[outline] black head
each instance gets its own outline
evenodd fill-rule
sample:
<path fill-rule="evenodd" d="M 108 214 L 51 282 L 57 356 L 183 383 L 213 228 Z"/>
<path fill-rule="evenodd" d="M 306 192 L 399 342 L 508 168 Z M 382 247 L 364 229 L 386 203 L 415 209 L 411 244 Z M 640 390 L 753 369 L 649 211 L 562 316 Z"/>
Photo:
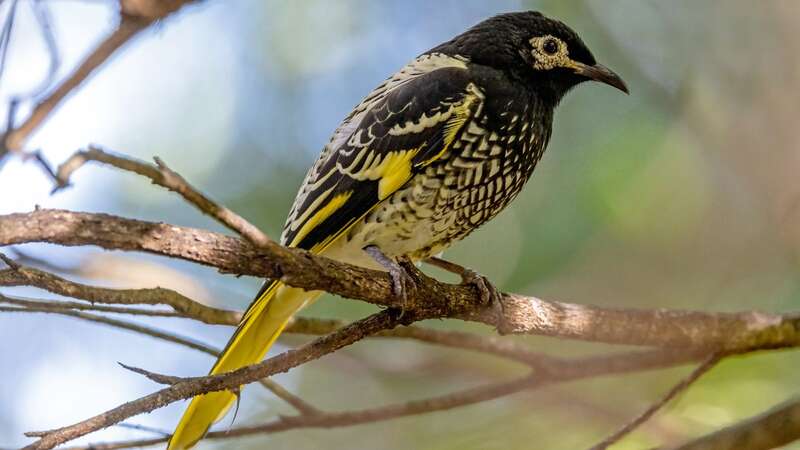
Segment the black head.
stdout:
<path fill-rule="evenodd" d="M 593 80 L 610 85 L 627 93 L 627 87 L 620 77 L 609 69 L 597 63 L 593 55 L 576 33 L 562 22 L 548 18 L 537 12 L 530 11 L 498 15 L 481 22 L 455 38 L 430 51 L 466 57 L 472 62 L 502 70 L 514 77 L 532 85 L 535 89 L 551 95 L 558 101 L 569 89 L 584 81 Z"/>

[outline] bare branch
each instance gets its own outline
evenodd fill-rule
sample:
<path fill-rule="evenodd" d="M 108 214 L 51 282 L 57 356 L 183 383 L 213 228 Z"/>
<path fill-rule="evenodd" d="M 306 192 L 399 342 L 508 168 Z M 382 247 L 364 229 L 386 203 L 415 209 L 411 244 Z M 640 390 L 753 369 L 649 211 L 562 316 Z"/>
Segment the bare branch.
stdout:
<path fill-rule="evenodd" d="M 366 269 L 310 254 L 302 250 L 279 247 L 274 253 L 271 247 L 257 250 L 242 240 L 202 230 L 128 219 L 102 214 L 79 213 L 55 210 L 40 210 L 29 213 L 0 216 L 0 246 L 36 242 L 45 242 L 62 245 L 96 245 L 109 250 L 142 251 L 186 260 L 215 267 L 224 272 L 279 279 L 290 285 L 310 290 L 322 290 L 384 306 L 399 306 L 393 296 L 390 277 L 383 272 Z M 796 315 L 778 315 L 754 312 L 730 313 L 605 308 L 551 301 L 514 294 L 503 294 L 504 322 L 511 324 L 513 332 L 619 344 L 702 348 L 732 352 L 754 348 L 776 348 L 800 345 L 800 318 Z M 444 284 L 428 277 L 419 277 L 415 291 L 406 299 L 405 306 L 423 318 L 454 317 L 497 325 L 494 312 L 486 310 L 477 291 L 470 286 Z"/>
<path fill-rule="evenodd" d="M 237 312 L 207 306 L 186 297 L 175 291 L 159 287 L 150 289 L 113 289 L 90 286 L 70 281 L 52 274 L 33 268 L 23 267 L 6 257 L 7 262 L 17 266 L 6 270 L 0 270 L 0 286 L 32 286 L 43 289 L 55 294 L 88 301 L 94 303 L 124 305 L 164 305 L 168 306 L 185 317 L 189 317 L 210 324 L 238 324 L 241 315 Z"/>
<path fill-rule="evenodd" d="M 123 0 L 121 6 L 122 12 L 119 23 L 115 30 L 104 39 L 74 71 L 43 100 L 35 105 L 29 117 L 15 129 L 8 132 L 4 137 L 4 148 L 13 151 L 21 151 L 27 139 L 47 118 L 70 93 L 79 87 L 118 50 L 156 20 L 164 18 L 195 0 L 172 0 L 164 1 L 142 0 Z"/>
<path fill-rule="evenodd" d="M 589 450 L 604 450 L 616 443 L 652 417 L 658 411 L 678 395 L 686 390 L 693 383 L 712 368 L 720 359 L 720 355 L 712 355 L 707 359 L 687 376 L 674 386 L 661 398 L 633 420 L 593 447 Z"/>
<path fill-rule="evenodd" d="M 763 413 L 694 440 L 673 449 L 674 450 L 766 450 L 780 447 L 800 439 L 800 398 L 795 398 L 774 407 Z"/>
<path fill-rule="evenodd" d="M 86 150 L 77 152 L 68 159 L 58 168 L 56 176 L 58 183 L 56 190 L 68 185 L 71 175 L 86 163 L 92 161 L 105 164 L 146 177 L 154 183 L 180 195 L 188 202 L 255 245 L 260 247 L 270 244 L 271 240 L 259 229 L 231 210 L 211 200 L 192 186 L 180 175 L 172 170 L 159 158 L 155 158 L 156 165 L 150 164 L 130 158 L 111 154 L 97 147 L 93 146 Z"/>
<path fill-rule="evenodd" d="M 259 380 L 260 384 L 272 392 L 279 398 L 285 401 L 297 409 L 302 415 L 314 415 L 323 414 L 323 412 L 299 397 L 293 394 L 274 381 L 268 378 Z M 122 363 L 117 363 L 122 367 L 128 370 L 141 375 L 159 384 L 172 385 L 180 382 L 188 379 L 184 378 L 160 374 L 136 367 L 127 365 Z M 34 437 L 39 437 L 44 434 L 36 432 Z"/>
<path fill-rule="evenodd" d="M 51 86 L 54 81 L 61 63 L 61 58 L 55 36 L 52 27 L 52 20 L 48 5 L 44 0 L 34 0 L 30 5 L 38 23 L 41 36 L 46 46 L 49 59 L 48 69 L 45 78 L 33 89 L 24 96 L 29 98 L 35 99 L 45 92 L 47 88 Z"/>
<path fill-rule="evenodd" d="M 169 385 L 173 385 L 186 380 L 186 378 L 179 377 L 160 374 L 137 367 L 124 364 L 125 363 L 118 362 L 119 365 L 125 369 L 134 373 L 141 375 L 154 382 L 160 384 Z M 36 432 L 32 433 L 26 433 L 26 436 L 39 437 L 46 435 L 51 432 Z"/>
<path fill-rule="evenodd" d="M 303 415 L 316 415 L 323 414 L 322 411 L 304 400 L 300 397 L 292 393 L 276 382 L 269 378 L 263 378 L 258 382 L 265 387 L 278 397 L 295 408 L 299 412 Z"/>
<path fill-rule="evenodd" d="M 102 316 L 77 312 L 72 308 L 66 308 L 62 305 L 68 302 L 57 302 L 51 301 L 47 302 L 24 300 L 10 297 L 0 294 L 0 303 L 15 304 L 24 308 L 9 308 L 0 306 L 0 312 L 35 312 L 57 314 L 89 321 L 140 333 L 155 338 L 185 346 L 197 350 L 215 357 L 219 355 L 220 350 L 206 344 L 165 331 L 122 320 L 113 319 Z M 274 381 L 265 378 L 258 382 L 278 397 L 290 404 L 303 414 L 318 414 L 319 410 L 287 390 Z M 125 368 L 135 371 L 130 367 L 120 363 Z M 110 312 L 120 312 L 117 308 Z"/>
<path fill-rule="evenodd" d="M 142 431 L 167 437 L 172 433 L 166 431 L 147 426 L 139 424 L 123 423 L 116 424 L 117 427 L 129 429 L 134 430 Z"/>
<path fill-rule="evenodd" d="M 470 333 L 455 331 L 443 331 L 420 327 L 411 325 L 379 333 L 377 336 L 396 338 L 408 338 L 436 345 L 441 345 L 449 347 L 481 352 L 517 361 L 535 368 L 548 367 L 553 361 L 553 357 L 541 352 L 534 351 L 509 339 L 504 339 L 493 336 L 482 336 Z"/>
<path fill-rule="evenodd" d="M 183 318 L 184 316 L 178 313 L 170 311 L 162 311 L 151 309 L 108 306 L 89 305 L 77 302 L 51 300 L 46 302 L 18 297 L 2 296 L 0 293 L 0 303 L 26 307 L 30 307 L 36 309 L 48 309 L 68 311 L 83 311 L 100 312 L 156 317 L 176 317 Z"/>
<path fill-rule="evenodd" d="M 60 447 L 60 450 L 116 450 L 134 448 L 142 448 L 168 442 L 169 437 L 158 437 L 160 438 L 141 439 L 139 440 L 125 441 L 114 443 L 99 443 L 82 446 Z"/>
<path fill-rule="evenodd" d="M 65 80 L 46 98 L 35 106 L 30 116 L 18 127 L 9 133 L 5 138 L 5 146 L 12 151 L 18 151 L 22 149 L 24 143 L 32 132 L 39 127 L 52 112 L 73 90 L 77 88 L 98 68 L 113 54 L 133 37 L 148 26 L 152 22 L 125 15 L 121 19 L 117 28 L 102 42 L 95 49 L 71 75 Z"/>
<path fill-rule="evenodd" d="M 83 312 L 50 306 L 43 302 L 39 302 L 39 306 L 11 307 L 0 306 L 0 312 L 11 313 L 45 313 L 66 316 L 128 330 L 162 340 L 182 345 L 208 354 L 217 355 L 216 349 L 205 344 L 194 340 L 146 326 L 126 321 Z M 0 302 L 5 303 L 12 303 L 14 300 L 4 295 L 0 294 Z"/>
<path fill-rule="evenodd" d="M 23 266 L 0 253 L 0 259 L 6 258 L 6 263 L 15 265 L 14 269 L 0 270 L 0 286 L 34 286 L 56 294 L 90 301 L 92 305 L 70 302 L 49 301 L 45 303 L 13 298 L 9 303 L 21 306 L 30 306 L 36 308 L 53 308 L 92 311 L 147 316 L 182 317 L 201 321 L 209 324 L 238 325 L 241 313 L 209 307 L 173 291 L 161 288 L 149 289 L 112 289 L 96 287 L 73 282 L 44 271 Z M 413 326 L 408 326 L 380 333 L 379 337 L 412 339 L 431 344 L 482 352 L 514 360 L 534 367 L 547 361 L 549 357 L 511 341 L 491 336 L 481 336 L 464 332 L 435 330 Z M 344 321 L 301 318 L 294 318 L 284 332 L 317 335 L 328 334 L 345 325 Z M 96 303 L 120 305 L 141 304 L 170 306 L 176 313 L 144 309 L 98 306 Z"/>
<path fill-rule="evenodd" d="M 402 322 L 396 310 L 386 310 L 351 324 L 331 334 L 317 339 L 299 348 L 268 359 L 260 363 L 223 374 L 186 380 L 78 423 L 52 431 L 37 441 L 24 448 L 27 449 L 50 449 L 60 444 L 120 422 L 134 415 L 151 411 L 176 401 L 209 392 L 231 389 L 236 389 L 240 386 L 290 369 L 333 352 L 375 333 L 415 319 L 413 313 L 404 313 Z"/>
<path fill-rule="evenodd" d="M 526 375 L 510 380 L 467 389 L 422 400 L 394 404 L 375 408 L 333 413 L 323 413 L 318 416 L 282 417 L 262 425 L 237 428 L 225 431 L 209 433 L 205 439 L 224 439 L 257 434 L 268 434 L 303 428 L 330 428 L 345 427 L 446 410 L 499 398 L 521 391 L 539 388 L 557 383 L 578 380 L 584 378 L 669 367 L 704 358 L 699 354 L 681 354 L 659 351 L 633 352 L 601 357 L 583 358 L 556 363 L 546 372 Z M 154 439 L 129 441 L 105 444 L 94 444 L 89 447 L 71 447 L 72 450 L 107 449 L 133 448 L 166 442 L 167 437 L 160 440 Z M 196 379 L 192 382 L 197 382 L 202 379 Z"/>
<path fill-rule="evenodd" d="M 5 73 L 6 63 L 11 37 L 12 31 L 16 18 L 16 11 L 18 4 L 18 0 L 12 0 L 6 17 L 1 30 L 0 31 L 0 80 Z M 10 107 L 13 111 L 14 106 Z"/>
<path fill-rule="evenodd" d="M 2 253 L 0 253 L 0 261 L 1 261 L 7 265 L 11 271 L 15 271 L 19 270 L 20 266 L 19 264 L 9 257 Z"/>
<path fill-rule="evenodd" d="M 36 286 L 57 294 L 92 301 L 91 306 L 75 302 L 53 301 L 42 302 L 14 297 L 0 297 L 8 304 L 33 308 L 30 312 L 40 312 L 44 309 L 54 313 L 73 310 L 104 312 L 145 316 L 180 317 L 202 321 L 209 324 L 238 325 L 240 313 L 207 307 L 172 291 L 160 289 L 120 290 L 93 287 L 72 282 L 42 271 L 17 265 L 17 269 L 0 271 L 0 286 Z M 509 340 L 505 340 L 490 336 L 481 336 L 464 332 L 436 330 L 409 325 L 380 333 L 376 337 L 413 339 L 431 344 L 482 352 L 500 357 L 508 358 L 535 367 L 547 362 L 550 357 Z M 284 332 L 288 333 L 318 335 L 328 334 L 347 324 L 343 321 L 327 319 L 293 318 Z M 95 303 L 112 304 L 165 304 L 174 308 L 177 312 L 95 305 Z M 163 299 L 158 296 L 162 291 L 168 294 Z"/>

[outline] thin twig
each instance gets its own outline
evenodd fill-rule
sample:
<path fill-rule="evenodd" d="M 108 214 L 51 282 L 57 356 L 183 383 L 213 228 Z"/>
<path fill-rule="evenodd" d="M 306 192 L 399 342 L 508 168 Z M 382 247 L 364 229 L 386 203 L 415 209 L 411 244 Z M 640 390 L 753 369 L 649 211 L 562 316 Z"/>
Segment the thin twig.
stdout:
<path fill-rule="evenodd" d="M 31 8 L 38 23 L 41 36 L 46 46 L 49 60 L 47 72 L 45 76 L 41 82 L 29 92 L 22 96 L 33 100 L 41 95 L 52 85 L 54 81 L 61 63 L 61 59 L 56 39 L 51 25 L 52 20 L 48 6 L 45 0 L 35 0 L 30 3 Z"/>
<path fill-rule="evenodd" d="M 778 448 L 800 439 L 800 398 L 796 397 L 772 408 L 768 411 L 678 446 L 672 450 L 764 450 Z"/>
<path fill-rule="evenodd" d="M 55 180 L 58 181 L 50 165 L 39 150 L 24 153 L 23 146 L 29 137 L 56 109 L 71 93 L 77 89 L 113 55 L 136 35 L 156 21 L 167 17 L 195 0 L 177 0 L 146 2 L 121 0 L 121 12 L 118 25 L 80 64 L 70 75 L 57 86 L 52 91 L 46 98 L 34 105 L 30 114 L 18 127 L 14 128 L 17 108 L 20 101 L 19 97 L 11 98 L 8 110 L 8 122 L 0 140 L 0 169 L 8 152 L 20 153 L 24 159 L 32 159 Z M 34 98 L 51 86 L 60 64 L 60 58 L 50 24 L 49 12 L 41 0 L 35 0 L 32 6 L 50 57 L 50 64 L 46 78 L 28 97 Z M 0 76 L 2 76 L 9 41 L 18 0 L 14 0 L 2 32 L 2 47 L 0 51 Z"/>
<path fill-rule="evenodd" d="M 17 247 L 13 247 L 9 249 L 13 256 L 13 260 L 20 265 L 26 265 L 43 270 L 54 272 L 74 274 L 80 274 L 80 258 L 79 260 L 68 265 L 64 264 L 65 265 L 58 264 L 41 257 L 34 255 Z"/>
<path fill-rule="evenodd" d="M 392 338 L 408 338 L 431 344 L 482 352 L 488 354 L 509 359 L 526 364 L 533 368 L 541 368 L 546 367 L 552 362 L 553 358 L 547 354 L 533 350 L 512 340 L 499 338 L 495 336 L 483 336 L 466 332 L 437 330 L 411 325 L 413 326 L 401 327 L 378 334 L 377 336 Z"/>
<path fill-rule="evenodd" d="M 8 266 L 10 270 L 10 272 L 15 272 L 19 270 L 21 266 L 15 261 L 6 255 L 1 252 L 0 253 L 0 260 Z"/>
<path fill-rule="evenodd" d="M 134 373 L 141 375 L 150 380 L 156 383 L 166 385 L 173 385 L 179 382 L 187 380 L 184 378 L 160 374 L 137 367 L 118 362 L 119 365 L 125 369 Z M 42 436 L 47 433 L 38 432 L 34 434 L 27 434 L 30 436 Z"/>
<path fill-rule="evenodd" d="M 322 411 L 284 388 L 276 382 L 268 378 L 259 380 L 260 384 L 291 405 L 299 412 L 304 415 L 316 415 L 323 414 Z M 117 364 L 128 370 L 141 375 L 159 384 L 173 385 L 179 382 L 187 380 L 187 378 L 178 377 L 155 373 L 144 369 L 128 365 L 121 363 Z"/>
<path fill-rule="evenodd" d="M 177 317 L 181 318 L 185 316 L 178 313 L 170 311 L 160 311 L 151 309 L 118 307 L 111 306 L 89 305 L 76 302 L 51 300 L 46 302 L 13 296 L 0 296 L 0 303 L 43 309 L 49 309 L 69 311 L 85 311 L 144 316 L 157 317 Z"/>
<path fill-rule="evenodd" d="M 128 441 L 124 441 L 113 443 L 99 443 L 82 446 L 60 447 L 60 450 L 119 450 L 133 448 L 142 448 L 165 443 L 169 440 L 165 437 L 143 439 Z"/>
<path fill-rule="evenodd" d="M 10 308 L 0 306 L 0 312 L 37 312 L 63 315 L 140 333 L 158 339 L 170 342 L 200 351 L 215 357 L 221 353 L 218 349 L 204 343 L 177 335 L 166 331 L 140 325 L 128 321 L 113 319 L 97 315 L 83 313 L 53 305 L 53 302 L 30 301 L 16 299 L 0 294 L 0 303 L 18 304 L 24 306 L 23 308 Z M 258 382 L 279 398 L 288 403 L 303 414 L 316 414 L 320 412 L 317 408 L 293 394 L 272 380 L 263 379 Z M 131 369 L 124 365 L 122 366 Z"/>
<path fill-rule="evenodd" d="M 86 163 L 92 161 L 105 164 L 146 177 L 156 184 L 180 195 L 188 202 L 203 212 L 246 239 L 258 247 L 269 245 L 273 242 L 260 230 L 245 219 L 229 209 L 215 202 L 192 186 L 180 175 L 172 170 L 159 158 L 155 158 L 155 165 L 130 158 L 109 153 L 96 146 L 91 146 L 86 150 L 78 151 L 59 166 L 56 175 L 58 182 L 56 189 L 62 188 L 68 185 L 72 174 Z"/>
<path fill-rule="evenodd" d="M 70 76 L 66 79 L 46 98 L 35 106 L 29 117 L 18 127 L 9 133 L 5 138 L 5 146 L 12 151 L 20 150 L 31 133 L 38 128 L 55 109 L 71 92 L 77 88 L 113 54 L 132 38 L 148 26 L 151 22 L 123 14 L 117 28 L 103 41 L 90 54 L 75 70 Z"/>
<path fill-rule="evenodd" d="M 16 18 L 16 9 L 18 5 L 18 0 L 12 0 L 0 34 L 0 81 L 5 76 L 6 60 L 9 48 L 13 26 Z"/>
<path fill-rule="evenodd" d="M 143 425 L 139 424 L 135 424 L 127 423 L 123 422 L 116 425 L 117 427 L 146 432 L 155 434 L 166 437 L 170 437 L 171 433 L 164 430 L 161 430 L 156 428 Z"/>
<path fill-rule="evenodd" d="M 127 305 L 163 305 L 168 306 L 185 317 L 189 317 L 210 324 L 238 324 L 241 314 L 237 312 L 206 306 L 175 291 L 163 288 L 139 289 L 115 289 L 96 287 L 74 282 L 41 270 L 22 266 L 6 257 L 0 254 L 0 258 L 12 268 L 8 270 L 0 270 L 0 286 L 34 286 L 56 294 L 88 301 L 93 303 Z"/>
<path fill-rule="evenodd" d="M 8 307 L 0 306 L 0 312 L 13 313 L 44 313 L 60 315 L 77 318 L 135 332 L 158 339 L 178 344 L 203 352 L 215 355 L 217 354 L 217 349 L 195 340 L 183 337 L 147 326 L 141 325 L 126 321 L 83 312 L 58 308 L 51 308 L 43 305 L 38 307 Z M 0 301 L 7 303 L 12 299 L 4 295 L 0 294 Z"/>
<path fill-rule="evenodd" d="M 687 376 L 669 390 L 665 395 L 630 422 L 591 448 L 590 450 L 604 450 L 616 443 L 652 417 L 657 412 L 670 401 L 685 390 L 718 363 L 722 356 L 714 354 L 710 356 Z"/>

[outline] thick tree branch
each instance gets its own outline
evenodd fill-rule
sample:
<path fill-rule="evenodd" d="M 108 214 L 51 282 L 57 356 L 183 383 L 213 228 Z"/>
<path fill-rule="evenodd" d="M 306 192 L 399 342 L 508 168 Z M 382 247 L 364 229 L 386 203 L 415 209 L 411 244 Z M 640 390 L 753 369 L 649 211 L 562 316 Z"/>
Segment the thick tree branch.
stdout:
<path fill-rule="evenodd" d="M 402 306 L 393 299 L 390 277 L 383 272 L 361 268 L 310 254 L 302 250 L 279 247 L 281 251 L 259 250 L 242 240 L 203 230 L 122 218 L 103 214 L 80 213 L 56 210 L 40 210 L 29 213 L 0 216 L 0 246 L 37 242 L 71 246 L 96 245 L 109 250 L 141 251 L 190 261 L 217 268 L 223 272 L 279 279 L 290 285 L 310 290 L 321 290 L 383 306 L 405 307 L 416 312 L 421 318 L 457 317 L 498 326 L 495 314 L 482 307 L 480 296 L 472 286 L 449 285 L 421 275 L 417 282 L 417 287 Z M 748 349 L 785 347 L 800 345 L 800 317 L 752 312 L 738 313 L 715 313 L 663 310 L 641 310 L 606 308 L 550 301 L 513 294 L 504 294 L 503 307 L 506 322 L 514 333 L 534 334 L 607 343 L 675 347 L 699 347 L 730 352 Z"/>

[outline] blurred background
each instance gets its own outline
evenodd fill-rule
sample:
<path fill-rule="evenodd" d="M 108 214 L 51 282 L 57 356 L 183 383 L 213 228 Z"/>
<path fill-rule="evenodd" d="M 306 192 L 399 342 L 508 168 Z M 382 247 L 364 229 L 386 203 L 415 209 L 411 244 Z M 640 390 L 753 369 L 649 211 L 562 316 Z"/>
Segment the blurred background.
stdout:
<path fill-rule="evenodd" d="M 445 255 L 488 276 L 503 290 L 572 302 L 624 307 L 786 311 L 800 309 L 800 138 L 796 130 L 800 119 L 800 3 L 789 0 L 755 3 L 747 1 L 533 1 L 207 0 L 150 29 L 126 47 L 51 117 L 27 144 L 56 165 L 89 142 L 145 160 L 157 155 L 197 186 L 277 237 L 302 176 L 339 122 L 366 93 L 410 59 L 492 14 L 533 8 L 563 20 L 577 30 L 599 60 L 621 74 L 632 88 L 630 97 L 596 83 L 571 92 L 559 108 L 549 149 L 525 191 L 508 210 Z M 345 449 L 571 449 L 588 447 L 646 408 L 689 370 L 685 368 L 570 383 L 447 412 L 343 429 L 293 431 L 277 435 L 202 443 L 198 448 Z M 66 425 L 157 389 L 154 384 L 119 367 L 117 361 L 159 372 L 184 376 L 205 374 L 212 360 L 205 354 L 145 337 L 72 319 L 40 315 L 0 315 L 0 448 L 24 445 L 23 432 Z M 323 409 L 344 410 L 418 398 L 514 377 L 522 368 L 483 355 L 398 341 L 369 341 L 276 378 L 288 388 Z M 727 360 L 615 449 L 640 449 L 677 442 L 728 425 L 798 393 L 799 354 L 783 352 Z M 218 226 L 172 195 L 137 177 L 92 165 L 73 176 L 75 187 L 50 197 L 51 182 L 36 165 L 11 158 L 0 169 L 0 213 L 31 211 L 35 205 L 108 213 L 220 230 Z M 194 265 L 142 255 L 28 245 L 18 250 L 69 270 L 71 279 L 113 287 L 169 287 L 216 307 L 245 308 L 261 280 L 220 275 Z M 57 76 L 63 77 L 115 26 L 116 2 L 61 0 L 48 2 L 62 63 Z M 0 88 L 1 103 L 36 87 L 47 74 L 48 55 L 27 0 L 20 1 Z M 261 388 L 248 388 L 235 424 L 257 423 L 291 410 Z M 232 329 L 176 320 L 133 319 L 221 347 Z M 372 306 L 326 296 L 303 315 L 355 319 L 375 310 Z M 564 356 L 596 354 L 619 349 L 535 337 L 515 338 L 533 348 Z M 171 430 L 185 405 L 180 402 L 129 422 Z M 149 436 L 141 431 L 114 427 L 80 441 L 84 443 Z M 452 321 L 427 324 L 434 327 L 492 333 L 486 327 Z M 306 338 L 287 335 L 272 352 L 302 343 Z M 4 289 L 3 293 L 53 298 L 31 289 Z M 10 2 L 2 3 L 0 14 L 7 15 Z"/>

